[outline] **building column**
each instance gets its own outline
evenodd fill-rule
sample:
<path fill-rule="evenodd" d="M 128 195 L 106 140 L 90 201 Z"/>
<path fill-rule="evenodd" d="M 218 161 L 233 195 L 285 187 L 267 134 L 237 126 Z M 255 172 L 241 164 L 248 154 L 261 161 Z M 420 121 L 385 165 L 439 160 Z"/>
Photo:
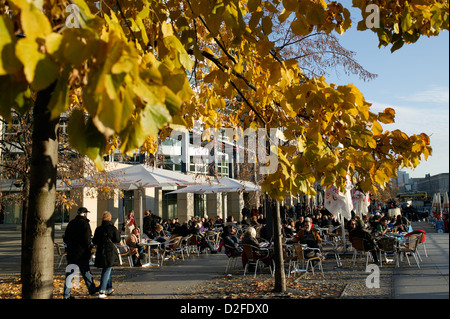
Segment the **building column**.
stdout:
<path fill-rule="evenodd" d="M 235 221 L 239 221 L 243 218 L 241 213 L 244 206 L 244 200 L 243 193 L 233 192 L 229 192 L 227 198 L 228 202 L 227 204 L 228 212 L 228 216 L 232 215 Z"/>
<path fill-rule="evenodd" d="M 207 194 L 206 213 L 209 219 L 210 218 L 215 219 L 219 217 L 223 218 L 222 207 L 222 196 L 219 192 L 218 194 Z"/>
<path fill-rule="evenodd" d="M 194 215 L 194 194 L 192 193 L 178 193 L 177 196 L 177 215 L 180 223 L 182 223 L 186 221 L 189 221 Z"/>
<path fill-rule="evenodd" d="M 100 225 L 102 221 L 102 215 L 104 211 L 108 211 L 111 213 L 112 221 L 115 227 L 118 228 L 119 226 L 119 215 L 121 212 L 119 209 L 119 190 L 115 188 L 114 194 L 109 198 L 102 199 L 98 199 L 97 207 L 98 215 L 98 220 L 97 224 Z M 100 198 L 104 197 L 100 195 Z"/>

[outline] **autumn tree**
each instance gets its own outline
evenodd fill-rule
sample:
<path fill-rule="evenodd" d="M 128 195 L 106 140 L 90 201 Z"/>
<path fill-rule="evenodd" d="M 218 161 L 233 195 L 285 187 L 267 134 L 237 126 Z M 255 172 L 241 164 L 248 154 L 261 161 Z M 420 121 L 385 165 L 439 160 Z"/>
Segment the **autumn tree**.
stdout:
<path fill-rule="evenodd" d="M 273 128 L 282 128 L 284 138 L 291 142 L 269 149 L 280 159 L 276 171 L 266 175 L 261 188 L 273 199 L 280 200 L 288 193 L 315 193 L 313 186 L 316 181 L 325 187 L 335 185 L 342 188 L 348 174 L 363 192 L 376 192 L 376 185 L 383 185 L 395 176 L 398 167 L 416 167 L 422 158 L 432 154 L 428 136 L 424 134 L 408 136 L 400 131 L 383 131 L 381 124 L 394 122 L 395 111 L 389 108 L 379 113 L 373 113 L 359 90 L 351 85 L 328 84 L 324 77 L 315 77 L 316 72 L 308 74 L 301 67 L 298 55 L 281 54 L 284 48 L 274 33 L 274 27 L 289 31 L 300 40 L 314 33 L 327 34 L 344 33 L 351 25 L 349 10 L 339 1 L 311 0 L 224 0 L 220 1 L 198 0 L 107 0 L 98 2 L 78 0 L 0 0 L 0 115 L 7 120 L 11 119 L 11 109 L 22 114 L 31 109 L 34 119 L 30 173 L 30 193 L 24 226 L 22 272 L 23 298 L 50 298 L 52 294 L 53 260 L 53 218 L 55 195 L 59 115 L 67 110 L 76 95 L 78 101 L 71 113 L 68 130 L 70 146 L 103 169 L 103 155 L 108 153 L 112 146 L 111 139 L 117 139 L 122 154 L 140 147 L 152 150 L 160 128 L 163 139 L 176 126 L 192 127 L 195 120 L 200 120 L 208 127 L 264 128 L 268 132 Z M 369 30 L 377 33 L 381 45 L 392 45 L 393 52 L 406 43 L 414 42 L 421 36 L 434 36 L 444 29 L 448 30 L 448 0 L 379 1 L 353 0 L 353 6 L 360 9 L 363 17 L 357 29 L 364 30 L 369 13 L 365 10 L 369 4 L 377 4 L 380 26 Z M 276 291 L 285 291 L 280 244 L 279 214 L 275 213 L 275 245 L 278 256 L 275 285 Z"/>

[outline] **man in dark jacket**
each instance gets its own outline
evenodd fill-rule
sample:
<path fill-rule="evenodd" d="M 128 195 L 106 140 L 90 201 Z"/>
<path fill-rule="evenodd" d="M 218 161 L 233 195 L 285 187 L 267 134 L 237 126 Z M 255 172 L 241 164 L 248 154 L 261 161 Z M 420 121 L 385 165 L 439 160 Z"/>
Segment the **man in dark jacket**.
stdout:
<path fill-rule="evenodd" d="M 87 215 L 90 212 L 84 207 L 80 207 L 75 218 L 69 222 L 64 235 L 64 242 L 66 245 L 67 257 L 68 265 L 66 269 L 66 274 L 65 285 L 63 295 L 64 299 L 74 298 L 70 296 L 72 279 L 76 274 L 77 269 L 82 276 L 85 282 L 89 292 L 89 294 L 93 295 L 98 291 L 98 287 L 95 286 L 90 270 L 89 261 L 91 257 L 91 237 L 92 233 Z"/>
<path fill-rule="evenodd" d="M 360 219 L 359 218 L 356 222 L 356 227 L 352 230 L 349 233 L 349 239 L 352 243 L 354 238 L 359 238 L 363 239 L 364 243 L 364 248 L 366 251 L 370 251 L 375 263 L 378 264 L 377 247 L 376 241 L 374 237 L 364 228 L 364 222 Z"/>

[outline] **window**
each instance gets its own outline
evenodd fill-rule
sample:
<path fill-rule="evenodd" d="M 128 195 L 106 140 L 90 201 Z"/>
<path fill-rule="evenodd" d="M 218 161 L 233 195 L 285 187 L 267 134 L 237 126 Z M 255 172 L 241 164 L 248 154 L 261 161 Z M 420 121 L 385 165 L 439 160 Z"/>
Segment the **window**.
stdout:
<path fill-rule="evenodd" d="M 206 211 L 206 195 L 204 194 L 194 194 L 194 216 L 205 217 Z"/>
<path fill-rule="evenodd" d="M 172 191 L 170 190 L 166 191 L 162 191 L 162 218 L 165 219 L 173 219 L 178 217 L 177 210 L 177 194 L 166 194 Z"/>

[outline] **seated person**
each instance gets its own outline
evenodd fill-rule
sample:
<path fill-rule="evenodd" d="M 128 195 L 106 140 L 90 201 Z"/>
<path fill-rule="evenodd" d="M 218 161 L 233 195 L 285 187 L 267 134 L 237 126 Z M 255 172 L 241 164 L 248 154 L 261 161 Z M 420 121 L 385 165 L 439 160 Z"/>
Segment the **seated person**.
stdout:
<path fill-rule="evenodd" d="M 150 238 L 161 243 L 167 242 L 166 241 L 166 237 L 163 228 L 164 227 L 160 224 L 156 224 L 154 227 L 152 232 Z"/>
<path fill-rule="evenodd" d="M 304 248 L 304 257 L 309 258 L 315 257 L 318 252 L 317 250 L 307 249 L 310 248 L 318 248 L 322 241 L 319 234 L 318 230 L 312 227 L 312 222 L 311 218 L 307 217 L 304 223 L 304 228 L 299 230 L 295 237 L 293 238 L 293 242 L 296 243 L 306 244 L 308 248 Z"/>
<path fill-rule="evenodd" d="M 255 248 L 259 248 L 260 246 L 260 244 L 256 238 L 256 232 L 255 228 L 251 227 L 248 227 L 242 239 L 242 244 L 248 244 L 254 246 Z"/>
<path fill-rule="evenodd" d="M 262 245 L 258 241 L 256 238 L 256 231 L 253 227 L 249 227 L 244 234 L 243 238 L 242 239 L 242 244 L 246 244 L 251 245 L 251 246 L 256 248 L 256 250 L 259 250 Z M 267 258 L 263 258 L 263 262 L 268 265 L 271 265 L 272 263 L 271 257 Z M 269 256 L 269 250 L 265 250 L 266 254 L 258 252 L 255 253 L 259 256 Z M 243 265 L 247 264 L 247 259 L 245 255 L 245 254 L 242 255 Z"/>
<path fill-rule="evenodd" d="M 130 251 L 127 253 L 132 256 L 133 264 L 136 268 L 142 266 L 141 261 L 144 257 L 144 247 L 138 243 L 140 243 L 139 232 L 141 231 L 137 227 L 132 230 L 131 234 L 127 236 L 126 241 L 126 245 L 130 246 Z"/>
<path fill-rule="evenodd" d="M 293 238 L 295 234 L 295 222 L 293 220 L 289 220 L 287 224 L 283 227 L 284 234 L 286 238 Z"/>
<path fill-rule="evenodd" d="M 364 249 L 367 251 L 371 251 L 371 253 L 375 263 L 378 263 L 378 258 L 376 248 L 377 247 L 375 239 L 364 227 L 364 222 L 361 220 L 357 220 L 355 229 L 351 230 L 349 233 L 349 239 L 353 244 L 353 238 L 362 238 L 364 242 Z"/>
<path fill-rule="evenodd" d="M 397 215 L 396 221 L 395 222 L 394 227 L 397 232 L 407 232 L 408 228 L 408 226 L 404 219 L 403 219 L 401 215 Z"/>
<path fill-rule="evenodd" d="M 232 256 L 240 256 L 242 253 L 242 248 L 239 246 L 238 239 L 236 236 L 236 228 L 231 225 L 224 227 L 224 229 L 222 235 L 222 241 L 225 246 L 225 249 L 226 253 L 231 255 Z"/>
<path fill-rule="evenodd" d="M 376 231 L 378 234 L 379 235 L 385 235 L 388 231 L 388 219 L 386 217 L 382 217 L 384 218 L 381 218 L 380 222 L 377 226 Z"/>
<path fill-rule="evenodd" d="M 200 248 L 200 252 L 202 252 L 207 246 L 210 250 L 212 254 L 217 252 L 214 248 L 214 247 L 206 237 L 201 231 L 202 224 L 199 222 L 195 221 L 193 225 L 189 230 L 190 234 L 195 235 L 197 236 L 198 244 Z"/>

